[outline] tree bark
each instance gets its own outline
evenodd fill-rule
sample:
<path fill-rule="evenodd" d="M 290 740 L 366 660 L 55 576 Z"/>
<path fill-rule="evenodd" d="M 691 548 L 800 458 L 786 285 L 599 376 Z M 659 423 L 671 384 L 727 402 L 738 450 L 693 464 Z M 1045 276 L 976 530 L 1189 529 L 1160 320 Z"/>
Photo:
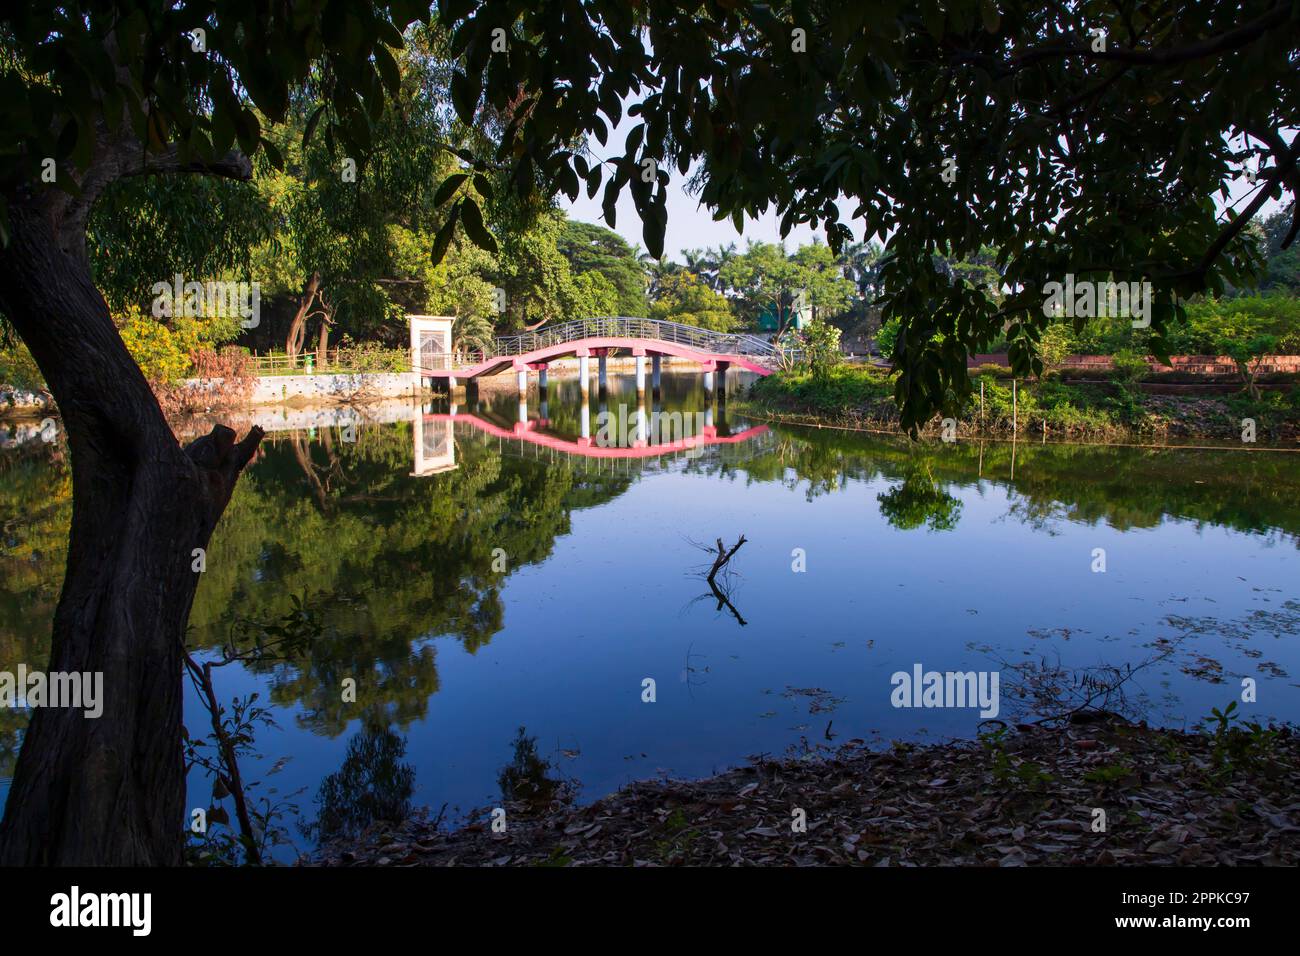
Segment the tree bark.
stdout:
<path fill-rule="evenodd" d="M 286 351 L 290 359 L 296 357 L 304 344 L 307 319 L 309 313 L 319 291 L 320 281 L 320 273 L 315 271 L 308 280 L 301 298 L 299 307 L 291 323 L 286 340 Z"/>
<path fill-rule="evenodd" d="M 318 338 L 316 368 L 322 371 L 328 368 L 328 353 L 329 331 L 332 324 L 332 318 L 328 310 L 322 312 Z"/>
<path fill-rule="evenodd" d="M 241 471 L 254 454 L 263 433 L 255 427 L 241 443 L 222 425 L 183 449 L 172 432 L 146 380 L 125 347 L 94 284 L 84 250 L 85 217 L 95 192 L 114 177 L 132 173 L 119 155 L 87 172 L 78 206 L 55 194 L 10 194 L 10 245 L 0 252 L 0 305 L 34 356 L 60 409 L 72 461 L 73 512 L 64 585 L 54 618 L 49 671 L 103 673 L 103 715 L 89 720 L 79 708 L 37 708 L 24 738 L 0 831 L 0 865 L 179 865 L 182 861 L 185 786 L 182 755 L 183 639 L 199 575 L 191 570 L 194 548 L 205 548 Z"/>

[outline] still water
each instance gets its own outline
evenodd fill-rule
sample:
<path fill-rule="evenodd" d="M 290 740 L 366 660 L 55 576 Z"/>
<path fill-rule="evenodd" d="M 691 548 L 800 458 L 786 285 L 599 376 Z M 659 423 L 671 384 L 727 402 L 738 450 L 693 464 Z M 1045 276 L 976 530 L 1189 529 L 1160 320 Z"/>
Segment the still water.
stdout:
<path fill-rule="evenodd" d="M 760 753 L 802 752 L 854 738 L 881 742 L 975 736 L 982 727 L 976 708 L 895 708 L 891 675 L 914 670 L 997 672 L 1000 677 L 999 719 L 1009 723 L 1069 707 L 1080 689 L 1122 679 L 1106 705 L 1163 726 L 1190 726 L 1241 695 L 1243 677 L 1255 680 L 1257 703 L 1241 705 L 1248 719 L 1300 721 L 1300 558 L 1300 456 L 1269 451 L 1110 448 L 1030 443 L 913 444 L 898 438 L 761 424 L 730 405 L 706 402 L 697 375 L 665 375 L 663 399 L 639 412 L 631 377 L 614 377 L 604 407 L 593 393 L 585 417 L 575 381 L 553 382 L 543 409 L 534 390 L 524 409 L 512 393 L 466 404 L 275 412 L 262 453 L 245 475 L 213 540 L 191 620 L 191 645 L 209 654 L 305 607 L 313 639 L 284 659 L 216 669 L 217 692 L 225 700 L 257 693 L 277 726 L 260 728 L 242 772 L 259 783 L 253 795 L 282 803 L 295 845 L 308 850 L 320 835 L 311 822 L 365 822 L 366 794 L 444 811 L 448 822 L 501 800 L 500 773 L 519 753 L 520 727 L 549 769 L 591 801 L 637 778 L 709 775 Z M 0 670 L 44 666 L 66 546 L 71 484 L 62 449 L 38 437 L 0 456 Z M 26 714 L 0 709 L 0 796 L 7 787 Z M 720 538 L 727 549 L 745 539 L 713 591 L 705 578 Z M 206 716 L 191 691 L 185 716 L 193 734 L 206 732 Z M 192 772 L 191 805 L 207 806 L 211 784 Z"/>

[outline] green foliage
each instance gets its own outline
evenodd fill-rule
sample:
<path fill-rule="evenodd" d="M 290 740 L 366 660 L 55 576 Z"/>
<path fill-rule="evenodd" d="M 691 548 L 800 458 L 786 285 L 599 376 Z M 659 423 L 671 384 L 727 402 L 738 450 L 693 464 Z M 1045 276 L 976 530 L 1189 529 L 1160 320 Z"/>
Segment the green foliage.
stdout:
<path fill-rule="evenodd" d="M 840 330 L 823 319 L 815 319 L 800 332 L 801 346 L 804 353 L 804 361 L 811 371 L 814 379 L 824 382 L 830 379 L 832 370 L 842 363 L 840 348 Z"/>
<path fill-rule="evenodd" d="M 1042 793 L 1055 779 L 1034 761 L 1013 758 L 1006 748 L 1007 730 L 1004 726 L 993 730 L 979 732 L 979 738 L 982 749 L 990 757 L 993 780 L 1000 786 L 1028 793 Z"/>
<path fill-rule="evenodd" d="M 1226 781 L 1239 774 L 1266 772 L 1272 765 L 1282 732 L 1274 727 L 1266 727 L 1255 721 L 1237 723 L 1240 719 L 1237 703 L 1234 699 L 1223 710 L 1212 708 L 1210 717 L 1203 719 L 1213 730 L 1212 765 L 1214 774 Z"/>
<path fill-rule="evenodd" d="M 757 323 L 760 315 L 769 310 L 776 314 L 779 328 L 784 328 L 793 322 L 794 312 L 800 304 L 812 309 L 813 315 L 828 318 L 844 311 L 852 300 L 855 285 L 843 276 L 840 265 L 829 247 L 820 242 L 813 242 L 788 255 L 783 245 L 751 241 L 744 252 L 729 259 L 718 271 L 719 280 L 734 295 L 741 318 L 751 326 Z"/>
<path fill-rule="evenodd" d="M 1300 351 L 1300 299 L 1277 297 L 1245 297 L 1206 301 L 1188 307 L 1188 322 L 1193 335 L 1206 346 L 1209 354 L 1228 355 L 1236 364 L 1244 384 L 1252 397 L 1259 398 L 1255 382 L 1259 363 L 1263 356 L 1280 352 Z"/>
<path fill-rule="evenodd" d="M 1112 373 L 1116 381 L 1127 387 L 1131 387 L 1150 374 L 1150 367 L 1144 354 L 1130 348 L 1125 348 L 1116 352 L 1112 358 Z"/>
<path fill-rule="evenodd" d="M 875 338 L 876 344 L 884 358 L 891 358 L 898 339 L 899 333 L 902 327 L 901 319 L 891 318 L 884 321 L 877 332 Z"/>
<path fill-rule="evenodd" d="M 45 389 L 44 378 L 26 346 L 16 338 L 10 342 L 0 341 L 0 390 L 39 391 Z"/>
<path fill-rule="evenodd" d="M 1065 323 L 1056 322 L 1049 325 L 1044 329 L 1038 341 L 1038 353 L 1042 360 L 1045 371 L 1056 371 L 1066 357 L 1075 350 L 1075 343 L 1072 331 Z"/>
<path fill-rule="evenodd" d="M 574 318 L 583 318 L 605 316 L 619 314 L 619 291 L 604 273 L 596 271 L 591 271 L 576 276 L 572 282 L 572 290 L 570 298 L 570 316 Z"/>
<path fill-rule="evenodd" d="M 202 349 L 212 349 L 234 338 L 239 328 L 238 317 L 209 318 L 176 316 L 164 323 L 133 307 L 118 320 L 118 329 L 124 343 L 147 379 L 156 384 L 174 384 L 192 371 L 196 351 Z"/>
<path fill-rule="evenodd" d="M 992 9 L 982 0 L 903 4 L 883 12 L 852 4 L 662 3 L 633 9 L 618 0 L 592 0 L 577 9 L 563 0 L 503 4 L 469 2 L 439 7 L 458 63 L 458 113 L 467 123 L 480 102 L 515 116 L 494 157 L 512 169 L 511 188 L 524 193 L 602 194 L 605 222 L 614 227 L 619 195 L 630 191 L 651 257 L 662 256 L 669 183 L 693 169 L 692 189 L 719 220 L 774 212 L 784 234 L 800 223 L 823 229 L 834 252 L 854 237 L 840 206 L 867 237 L 888 236 L 878 275 L 884 316 L 903 323 L 893 354 L 901 369 L 896 389 L 904 426 L 914 428 L 970 393 L 965 358 L 1004 334 L 1018 376 L 1041 374 L 1034 347 L 1045 324 L 1041 287 L 1066 275 L 1154 283 L 1153 328 L 1158 336 L 1175 318 L 1174 297 L 1219 292 L 1259 276 L 1263 263 L 1256 240 L 1241 228 L 1268 197 L 1294 196 L 1293 180 L 1270 178 L 1238 219 L 1225 223 L 1212 199 L 1261 153 L 1239 147 L 1242 130 L 1260 131 L 1260 150 L 1280 166 L 1294 159 L 1280 130 L 1300 125 L 1291 90 L 1299 11 L 1267 0 L 1213 0 L 1187 12 L 1145 3 L 1135 11 L 1098 7 L 1088 23 L 1112 36 L 1120 52 L 1096 57 L 1073 19 L 1051 5 L 1011 2 Z M 935 264 L 935 255 L 974 262 L 991 245 L 1006 295 Z M 634 118 L 621 153 L 596 162 L 586 142 L 606 143 L 632 93 Z M 507 25 L 509 56 L 490 56 L 492 30 Z M 789 42 L 792 22 L 806 30 L 807 47 Z"/>
<path fill-rule="evenodd" d="M 146 308 L 153 299 L 151 288 L 156 282 L 172 283 L 174 275 L 182 274 L 186 281 L 215 279 L 252 281 L 253 250 L 264 243 L 273 256 L 280 253 L 273 214 L 264 197 L 253 184 L 199 176 L 176 175 L 159 177 L 133 177 L 112 182 L 93 207 L 87 231 L 87 244 L 96 283 L 112 310 L 124 311 L 131 307 Z"/>
<path fill-rule="evenodd" d="M 736 321 L 729 300 L 716 292 L 691 273 L 682 271 L 665 277 L 659 285 L 656 301 L 651 306 L 649 317 L 697 326 L 721 332 L 729 331 L 735 327 Z"/>
<path fill-rule="evenodd" d="M 590 312 L 589 315 L 613 314 L 634 317 L 647 316 L 648 308 L 645 293 L 645 277 L 644 270 L 634 251 L 622 237 L 612 230 L 596 224 L 566 220 L 557 243 L 559 250 L 569 263 L 571 271 L 579 280 L 588 272 L 598 272 L 614 287 L 616 298 L 615 305 L 607 312 Z"/>
<path fill-rule="evenodd" d="M 954 530 L 958 523 L 962 510 L 962 502 L 942 488 L 925 466 L 919 466 L 908 470 L 902 482 L 877 496 L 881 514 L 891 526 L 901 530 L 912 530 L 924 527 L 933 532 Z"/>
<path fill-rule="evenodd" d="M 853 408 L 886 400 L 892 395 L 892 384 L 886 372 L 875 368 L 840 364 L 827 370 L 823 377 L 817 379 L 808 369 L 795 369 L 760 378 L 752 385 L 750 393 L 756 400 L 776 402 L 785 398 L 813 411 L 831 415 Z"/>

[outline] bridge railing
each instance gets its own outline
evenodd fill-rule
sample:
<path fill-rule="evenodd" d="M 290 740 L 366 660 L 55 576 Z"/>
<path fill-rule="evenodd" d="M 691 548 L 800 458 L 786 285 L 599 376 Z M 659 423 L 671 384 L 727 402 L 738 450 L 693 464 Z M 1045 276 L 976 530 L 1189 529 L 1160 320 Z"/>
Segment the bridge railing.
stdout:
<path fill-rule="evenodd" d="M 515 356 L 550 346 L 592 337 L 642 338 L 670 342 L 713 354 L 751 355 L 765 357 L 776 355 L 778 350 L 770 343 L 756 336 L 742 333 L 724 333 L 670 321 L 629 317 L 596 317 L 569 321 L 531 332 L 497 338 L 487 353 L 487 357 Z"/>

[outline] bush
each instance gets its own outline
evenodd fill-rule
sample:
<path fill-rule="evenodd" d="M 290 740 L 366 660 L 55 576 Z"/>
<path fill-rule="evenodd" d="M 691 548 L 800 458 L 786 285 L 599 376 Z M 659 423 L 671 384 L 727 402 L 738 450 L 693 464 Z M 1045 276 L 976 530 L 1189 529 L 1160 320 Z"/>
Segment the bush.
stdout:
<path fill-rule="evenodd" d="M 1125 387 L 1131 387 L 1144 378 L 1151 371 L 1145 355 L 1130 348 L 1124 348 L 1115 353 L 1112 362 L 1112 374 L 1115 380 Z"/>
<path fill-rule="evenodd" d="M 0 392 L 15 391 L 41 392 L 47 388 L 36 362 L 24 344 L 15 338 L 10 344 L 0 343 Z"/>
<path fill-rule="evenodd" d="M 836 327 L 820 319 L 816 319 L 801 331 L 801 345 L 804 351 L 804 359 L 814 378 L 822 382 L 829 381 L 831 370 L 841 364 L 841 355 L 839 345 L 841 331 Z"/>

